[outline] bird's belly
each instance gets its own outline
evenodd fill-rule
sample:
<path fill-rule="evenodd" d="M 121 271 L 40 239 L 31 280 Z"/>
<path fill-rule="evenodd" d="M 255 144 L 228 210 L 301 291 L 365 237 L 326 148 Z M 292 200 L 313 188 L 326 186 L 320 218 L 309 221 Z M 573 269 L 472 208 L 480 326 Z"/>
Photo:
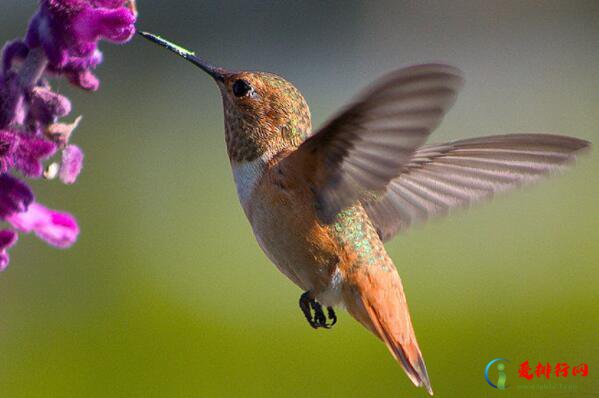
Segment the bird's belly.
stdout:
<path fill-rule="evenodd" d="M 313 210 L 297 195 L 292 192 L 270 187 L 258 186 L 251 199 L 244 208 L 252 226 L 253 231 L 260 246 L 270 260 L 276 265 L 278 269 L 303 290 L 313 292 L 317 295 L 328 289 L 337 270 L 339 261 L 338 248 L 334 241 L 330 236 L 327 228 L 320 225 L 312 214 Z"/>

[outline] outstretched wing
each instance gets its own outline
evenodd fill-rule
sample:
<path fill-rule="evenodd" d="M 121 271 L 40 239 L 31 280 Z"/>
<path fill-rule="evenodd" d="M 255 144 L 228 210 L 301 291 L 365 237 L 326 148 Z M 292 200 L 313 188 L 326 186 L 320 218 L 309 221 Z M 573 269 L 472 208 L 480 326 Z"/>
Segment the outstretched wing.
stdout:
<path fill-rule="evenodd" d="M 362 198 L 367 193 L 384 191 L 391 180 L 399 176 L 402 170 L 414 155 L 416 149 L 424 144 L 429 135 L 438 125 L 446 112 L 454 102 L 457 92 L 463 83 L 460 71 L 453 67 L 440 64 L 424 64 L 398 70 L 383 77 L 355 99 L 352 103 L 300 146 L 296 153 L 309 169 L 310 177 L 316 196 L 318 217 L 325 223 L 330 223 L 339 211 Z"/>
<path fill-rule="evenodd" d="M 577 152 L 589 146 L 589 142 L 575 138 L 544 134 L 514 134 L 467 139 L 439 145 L 425 146 L 417 150 L 406 164 L 400 175 L 389 183 L 384 194 L 376 198 L 363 198 L 362 203 L 377 229 L 382 240 L 388 240 L 398 232 L 417 222 L 422 222 L 434 216 L 442 215 L 454 208 L 467 206 L 475 202 L 490 198 L 497 192 L 509 190 L 520 185 L 534 182 L 546 175 L 559 170 L 573 161 Z"/>

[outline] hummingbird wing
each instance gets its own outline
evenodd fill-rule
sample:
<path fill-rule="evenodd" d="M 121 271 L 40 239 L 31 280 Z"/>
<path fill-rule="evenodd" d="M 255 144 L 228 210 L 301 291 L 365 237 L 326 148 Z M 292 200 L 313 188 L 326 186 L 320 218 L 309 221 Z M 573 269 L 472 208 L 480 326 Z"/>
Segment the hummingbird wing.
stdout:
<path fill-rule="evenodd" d="M 432 217 L 446 214 L 453 208 L 464 207 L 479 201 L 491 198 L 495 193 L 512 189 L 521 185 L 535 182 L 544 176 L 560 170 L 573 161 L 577 152 L 589 146 L 590 142 L 570 137 L 545 134 L 512 134 L 468 139 L 437 145 L 428 145 L 418 149 L 404 167 L 400 175 L 389 183 L 384 194 L 378 198 L 368 197 L 362 199 L 362 204 L 376 227 L 382 240 L 386 241 L 402 230 L 417 222 L 422 222 Z"/>
<path fill-rule="evenodd" d="M 318 217 L 325 223 L 330 223 L 339 211 L 357 201 L 370 192 L 383 192 L 391 180 L 398 176 L 413 156 L 417 148 L 423 145 L 434 128 L 438 126 L 447 110 L 451 107 L 463 82 L 460 71 L 453 67 L 440 64 L 424 64 L 397 70 L 381 78 L 361 94 L 341 112 L 302 144 L 296 152 L 307 167 L 316 197 Z"/>

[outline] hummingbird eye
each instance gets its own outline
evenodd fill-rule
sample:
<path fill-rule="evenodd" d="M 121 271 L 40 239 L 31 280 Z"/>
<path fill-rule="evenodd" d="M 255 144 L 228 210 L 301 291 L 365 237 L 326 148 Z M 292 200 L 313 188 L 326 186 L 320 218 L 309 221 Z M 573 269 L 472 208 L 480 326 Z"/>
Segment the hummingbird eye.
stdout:
<path fill-rule="evenodd" d="M 251 91 L 252 87 L 250 86 L 248 82 L 242 79 L 240 79 L 235 81 L 232 87 L 233 94 L 237 97 L 241 97 L 246 95 L 247 93 Z"/>

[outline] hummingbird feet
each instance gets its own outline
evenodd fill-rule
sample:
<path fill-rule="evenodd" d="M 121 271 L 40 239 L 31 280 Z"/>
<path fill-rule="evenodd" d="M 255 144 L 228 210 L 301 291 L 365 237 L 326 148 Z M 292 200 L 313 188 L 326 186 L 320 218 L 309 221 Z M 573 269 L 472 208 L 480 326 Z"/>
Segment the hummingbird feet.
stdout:
<path fill-rule="evenodd" d="M 300 307 L 308 322 L 312 328 L 316 329 L 321 328 L 329 329 L 338 322 L 336 315 L 332 307 L 327 307 L 327 316 L 326 316 L 320 303 L 319 303 L 314 299 L 310 297 L 310 292 L 306 292 L 301 295 L 299 302 Z M 330 324 L 326 322 L 330 320 Z M 314 313 L 312 316 L 312 310 Z"/>

